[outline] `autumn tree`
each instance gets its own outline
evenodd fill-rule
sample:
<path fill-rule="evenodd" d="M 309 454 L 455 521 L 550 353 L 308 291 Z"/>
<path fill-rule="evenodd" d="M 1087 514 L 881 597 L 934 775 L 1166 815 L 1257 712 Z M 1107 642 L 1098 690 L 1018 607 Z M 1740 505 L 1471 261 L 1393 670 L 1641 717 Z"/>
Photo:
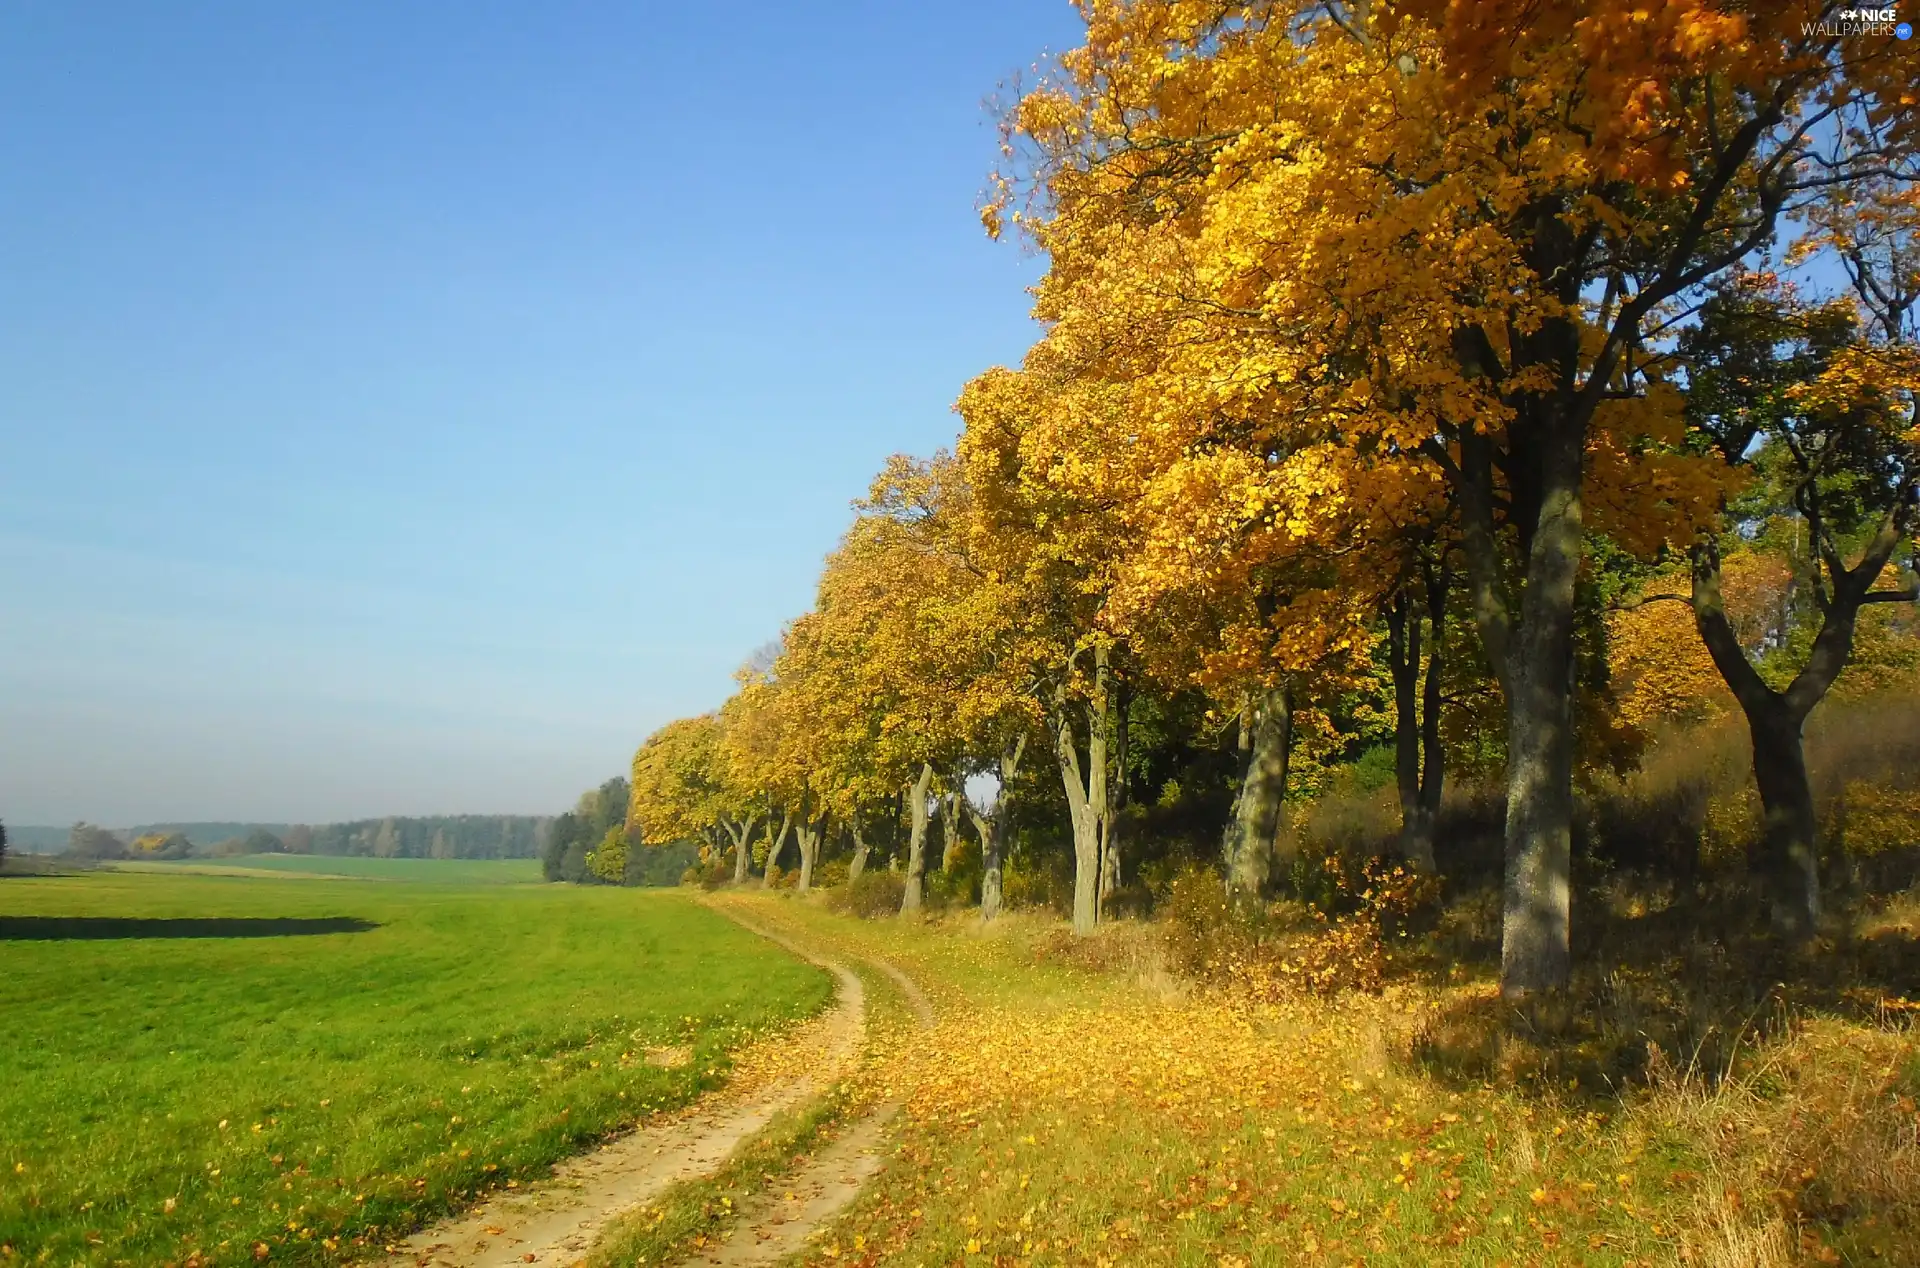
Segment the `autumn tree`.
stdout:
<path fill-rule="evenodd" d="M 1689 600 L 1701 640 L 1748 723 L 1764 820 L 1758 871 L 1769 881 L 1773 924 L 1789 936 L 1808 937 L 1821 914 L 1815 808 L 1802 742 L 1803 724 L 1851 660 L 1862 611 L 1874 603 L 1915 601 L 1911 539 L 1920 515 L 1920 422 L 1915 413 L 1920 354 L 1904 336 L 1920 277 L 1910 261 L 1877 271 L 1861 252 L 1850 263 L 1867 306 L 1881 308 L 1877 329 L 1863 329 L 1856 306 L 1843 300 L 1807 307 L 1767 277 L 1737 279 L 1707 299 L 1701 320 L 1681 338 L 1689 369 L 1688 420 L 1726 462 L 1752 476 L 1744 492 L 1728 505 L 1729 537 L 1708 533 L 1692 548 Z M 1742 637 L 1737 613 L 1728 600 L 1723 550 L 1761 534 L 1777 519 L 1791 523 L 1792 571 L 1810 640 L 1765 668 L 1764 653 L 1792 646 L 1791 609 L 1784 594 L 1771 642 Z M 1908 573 L 1891 587 L 1881 584 L 1889 569 Z"/>
<path fill-rule="evenodd" d="M 956 407 L 966 424 L 957 450 L 973 498 L 969 544 L 973 566 L 1009 590 L 1019 621 L 1010 627 L 998 658 L 1003 684 L 1017 684 L 1027 703 L 1008 714 L 1042 720 L 1065 795 L 1074 854 L 1073 924 L 1077 933 L 1090 933 L 1098 922 L 1101 894 L 1119 875 L 1118 815 L 1125 793 L 1126 697 L 1133 689 L 1134 666 L 1125 631 L 1108 617 L 1125 528 L 1100 473 L 1073 470 L 1089 455 L 1116 454 L 1097 442 L 1121 424 L 1122 396 L 1040 362 L 1019 371 L 993 370 L 969 383 Z M 1018 765 L 1017 727 L 1003 732 L 1003 753 Z"/>
<path fill-rule="evenodd" d="M 1151 388 L 1151 407 L 1129 414 L 1143 432 L 1171 415 L 1257 423 L 1297 444 L 1328 441 L 1378 461 L 1429 465 L 1442 478 L 1459 527 L 1473 623 L 1506 702 L 1508 769 L 1502 987 L 1512 995 L 1561 986 L 1568 980 L 1575 638 L 1582 553 L 1594 527 L 1683 540 L 1718 500 L 1717 478 L 1683 451 L 1667 353 L 1700 291 L 1768 249 L 1820 191 L 1907 169 L 1913 137 L 1910 80 L 1895 45 L 1823 33 L 1814 4 L 1762 11 L 1698 0 L 1650 9 L 1621 3 L 1553 9 L 1513 0 L 1472 7 L 1426 0 L 1401 5 L 1132 2 L 1083 4 L 1089 38 L 1016 107 L 1010 137 L 1034 164 L 1030 208 L 1000 197 L 987 207 L 989 225 L 1018 213 L 1051 258 L 1040 311 Z"/>
<path fill-rule="evenodd" d="M 783 798 L 781 741 L 784 719 L 772 706 L 771 657 L 766 665 L 746 664 L 735 674 L 739 689 L 722 705 L 719 755 L 725 788 L 730 789 L 742 819 L 750 818 L 763 824 L 762 885 L 770 885 L 793 826 L 794 804 Z M 744 850 L 736 862 L 735 881 L 745 881 L 749 869 L 750 853 Z"/>
<path fill-rule="evenodd" d="M 599 841 L 585 856 L 586 870 L 605 883 L 623 884 L 627 873 L 631 845 L 623 827 L 609 827 Z"/>
<path fill-rule="evenodd" d="M 892 457 L 857 507 L 856 522 L 825 566 L 814 610 L 792 626 L 782 669 L 807 720 L 813 788 L 857 831 L 863 810 L 903 796 L 909 821 L 903 911 L 917 910 L 923 902 L 931 795 L 944 772 L 951 795 L 959 796 L 969 771 L 991 761 L 1011 779 L 1030 723 L 1015 661 L 1007 653 L 1019 630 L 1017 593 L 975 558 L 974 495 L 966 473 L 950 454 L 926 460 Z M 983 902 L 989 916 L 997 911 L 1002 832 L 993 809 L 970 805 L 988 869 Z"/>

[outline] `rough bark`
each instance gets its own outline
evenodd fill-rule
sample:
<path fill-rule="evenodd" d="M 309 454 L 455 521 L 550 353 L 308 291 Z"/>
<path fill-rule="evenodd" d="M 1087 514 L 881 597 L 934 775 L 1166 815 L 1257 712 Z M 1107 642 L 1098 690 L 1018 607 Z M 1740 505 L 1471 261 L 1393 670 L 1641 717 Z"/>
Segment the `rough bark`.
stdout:
<path fill-rule="evenodd" d="M 926 840 L 929 817 L 928 796 L 934 773 L 931 763 L 923 763 L 919 776 L 906 788 L 910 817 L 910 831 L 906 878 L 901 909 L 903 915 L 921 910 L 924 902 L 924 879 L 926 867 Z"/>
<path fill-rule="evenodd" d="M 1123 884 L 1121 814 L 1124 809 L 1127 789 L 1126 772 L 1128 733 L 1127 727 L 1128 697 L 1124 685 L 1117 684 L 1110 690 L 1111 705 L 1106 714 L 1109 739 L 1105 808 L 1100 820 L 1099 910 L 1105 913 L 1109 896 Z"/>
<path fill-rule="evenodd" d="M 1804 754 L 1802 725 L 1783 704 L 1747 714 L 1753 752 L 1753 767 L 1763 806 L 1763 831 L 1758 865 L 1768 890 L 1770 921 L 1775 931 L 1793 941 L 1813 935 L 1823 909 L 1818 867 L 1817 818 Z"/>
<path fill-rule="evenodd" d="M 1434 852 L 1435 830 L 1444 781 L 1444 753 L 1439 733 L 1447 579 L 1445 571 L 1428 570 L 1424 614 L 1416 608 L 1404 589 L 1388 610 L 1390 667 L 1394 684 L 1396 709 L 1396 781 L 1403 818 L 1399 846 L 1403 858 L 1417 871 L 1430 876 L 1437 870 Z M 1423 618 L 1431 630 L 1423 677 Z"/>
<path fill-rule="evenodd" d="M 942 873 L 947 873 L 953 868 L 956 857 L 962 843 L 961 824 L 961 778 L 955 773 L 953 787 L 948 793 L 941 808 L 940 828 L 942 837 L 940 869 Z"/>
<path fill-rule="evenodd" d="M 1508 672 L 1508 796 L 1502 956 L 1502 991 L 1512 997 L 1565 988 L 1571 975 L 1570 933 L 1573 727 L 1573 647 L 1577 574 L 1583 546 L 1582 431 L 1564 426 L 1546 439 L 1552 450 L 1544 457 L 1538 517 L 1530 545 L 1521 620 L 1510 645 Z"/>
<path fill-rule="evenodd" d="M 868 859 L 870 847 L 864 838 L 857 823 L 849 823 L 849 831 L 854 847 L 849 867 L 849 882 L 857 879 L 864 872 Z"/>
<path fill-rule="evenodd" d="M 1274 849 L 1280 823 L 1289 768 L 1292 731 L 1290 686 L 1281 684 L 1248 701 L 1243 722 L 1247 764 L 1225 836 L 1223 851 L 1229 894 L 1241 901 L 1257 900 L 1270 882 L 1275 861 Z"/>
<path fill-rule="evenodd" d="M 1023 736 L 1003 748 L 999 764 L 999 792 L 992 813 L 982 813 L 968 799 L 965 804 L 981 840 L 983 862 L 981 908 L 983 922 L 993 921 L 1000 912 L 1003 902 L 1003 876 L 1005 848 L 1007 791 L 1016 774 L 1026 746 L 1027 739 Z"/>
<path fill-rule="evenodd" d="M 1457 486 L 1474 613 L 1484 648 L 1506 695 L 1508 751 L 1501 980 L 1503 993 L 1512 998 L 1565 987 L 1571 974 L 1570 931 L 1573 727 L 1572 689 L 1575 588 L 1582 549 L 1582 475 L 1584 427 L 1562 418 L 1538 427 L 1515 466 L 1529 477 L 1510 493 L 1526 559 L 1525 587 L 1515 623 L 1503 582 L 1492 518 L 1492 471 L 1488 441 L 1473 435 L 1464 440 Z"/>
<path fill-rule="evenodd" d="M 1073 928 L 1076 934 L 1091 934 L 1098 922 L 1098 897 L 1100 858 L 1103 828 L 1107 813 L 1107 718 L 1109 662 L 1106 647 L 1095 645 L 1095 690 L 1084 706 L 1088 731 L 1087 759 L 1084 766 L 1080 760 L 1070 704 L 1063 689 L 1056 693 L 1052 726 L 1055 752 L 1068 802 L 1075 857 Z"/>
<path fill-rule="evenodd" d="M 796 888 L 797 892 L 803 893 L 809 890 L 817 858 L 819 845 L 824 831 L 824 819 L 802 822 L 797 829 L 797 842 L 800 855 L 800 869 Z"/>
<path fill-rule="evenodd" d="M 786 809 L 777 836 L 774 833 L 771 817 L 768 821 L 769 846 L 762 873 L 762 889 L 770 888 L 776 873 L 777 861 L 784 849 L 786 840 L 793 827 L 793 813 L 791 809 Z"/>
<path fill-rule="evenodd" d="M 744 884 L 747 878 L 751 852 L 749 845 L 749 840 L 757 818 L 750 818 L 736 823 L 728 822 L 724 825 L 735 846 L 735 860 L 733 881 L 736 885 Z"/>

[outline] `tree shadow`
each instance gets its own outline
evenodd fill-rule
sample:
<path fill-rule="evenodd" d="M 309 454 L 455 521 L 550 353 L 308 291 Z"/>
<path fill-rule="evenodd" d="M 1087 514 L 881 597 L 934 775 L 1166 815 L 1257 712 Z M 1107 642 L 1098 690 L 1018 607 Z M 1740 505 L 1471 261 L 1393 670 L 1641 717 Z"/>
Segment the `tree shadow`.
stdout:
<path fill-rule="evenodd" d="M 1488 990 L 1460 995 L 1424 1023 L 1414 1041 L 1414 1059 L 1429 1072 L 1463 1086 L 1485 1082 L 1607 1095 L 1675 1069 L 1712 1086 L 1758 1046 L 1789 1030 L 1796 1018 L 1827 1015 L 1869 1025 L 1901 1025 L 1920 997 L 1920 930 L 1910 921 L 1875 919 L 1870 912 L 1854 912 L 1809 946 L 1786 946 L 1770 936 L 1760 895 L 1739 887 L 1694 894 L 1672 886 L 1648 902 L 1646 889 L 1611 903 L 1591 895 L 1582 913 L 1573 981 L 1567 993 L 1515 1004 Z"/>
<path fill-rule="evenodd" d="M 0 916 L 0 940 L 101 940 L 203 938 L 223 939 L 304 936 L 365 932 L 379 927 L 376 923 L 355 917 L 275 918 L 208 917 L 194 918 L 144 918 L 57 916 Z"/>

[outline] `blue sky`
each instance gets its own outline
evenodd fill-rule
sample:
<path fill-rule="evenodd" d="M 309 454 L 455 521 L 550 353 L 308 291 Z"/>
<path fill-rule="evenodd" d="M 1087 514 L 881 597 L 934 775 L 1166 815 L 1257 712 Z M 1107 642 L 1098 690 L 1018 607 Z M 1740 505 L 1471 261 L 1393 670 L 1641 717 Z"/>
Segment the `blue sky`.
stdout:
<path fill-rule="evenodd" d="M 295 5 L 76 5 L 0 0 L 0 818 L 15 824 L 217 818 L 317 821 L 393 813 L 554 811 L 624 764 L 649 729 L 724 699 L 733 667 L 808 604 L 819 565 L 884 456 L 951 442 L 950 402 L 971 374 L 1017 357 L 1035 333 L 1026 312 L 1037 260 L 982 236 L 973 207 L 996 152 L 988 96 L 1076 31 L 1065 0 L 894 3 Z"/>

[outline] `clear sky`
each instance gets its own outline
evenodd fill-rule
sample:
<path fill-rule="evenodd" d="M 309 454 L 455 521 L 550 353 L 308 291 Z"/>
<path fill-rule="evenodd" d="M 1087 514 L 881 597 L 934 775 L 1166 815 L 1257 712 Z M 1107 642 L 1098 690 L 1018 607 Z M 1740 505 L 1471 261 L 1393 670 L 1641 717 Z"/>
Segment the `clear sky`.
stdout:
<path fill-rule="evenodd" d="M 1066 0 L 765 0 L 728 4 L 75 4 L 0 0 L 0 817 L 13 824 L 246 818 L 314 822 L 382 814 L 557 811 L 624 764 L 648 730 L 725 698 L 732 668 L 808 604 L 820 564 L 885 455 L 951 443 L 951 400 L 971 374 L 1018 357 L 1035 332 L 1026 315 L 1036 260 L 983 238 L 973 208 L 996 153 L 988 97 L 1077 28 Z"/>

